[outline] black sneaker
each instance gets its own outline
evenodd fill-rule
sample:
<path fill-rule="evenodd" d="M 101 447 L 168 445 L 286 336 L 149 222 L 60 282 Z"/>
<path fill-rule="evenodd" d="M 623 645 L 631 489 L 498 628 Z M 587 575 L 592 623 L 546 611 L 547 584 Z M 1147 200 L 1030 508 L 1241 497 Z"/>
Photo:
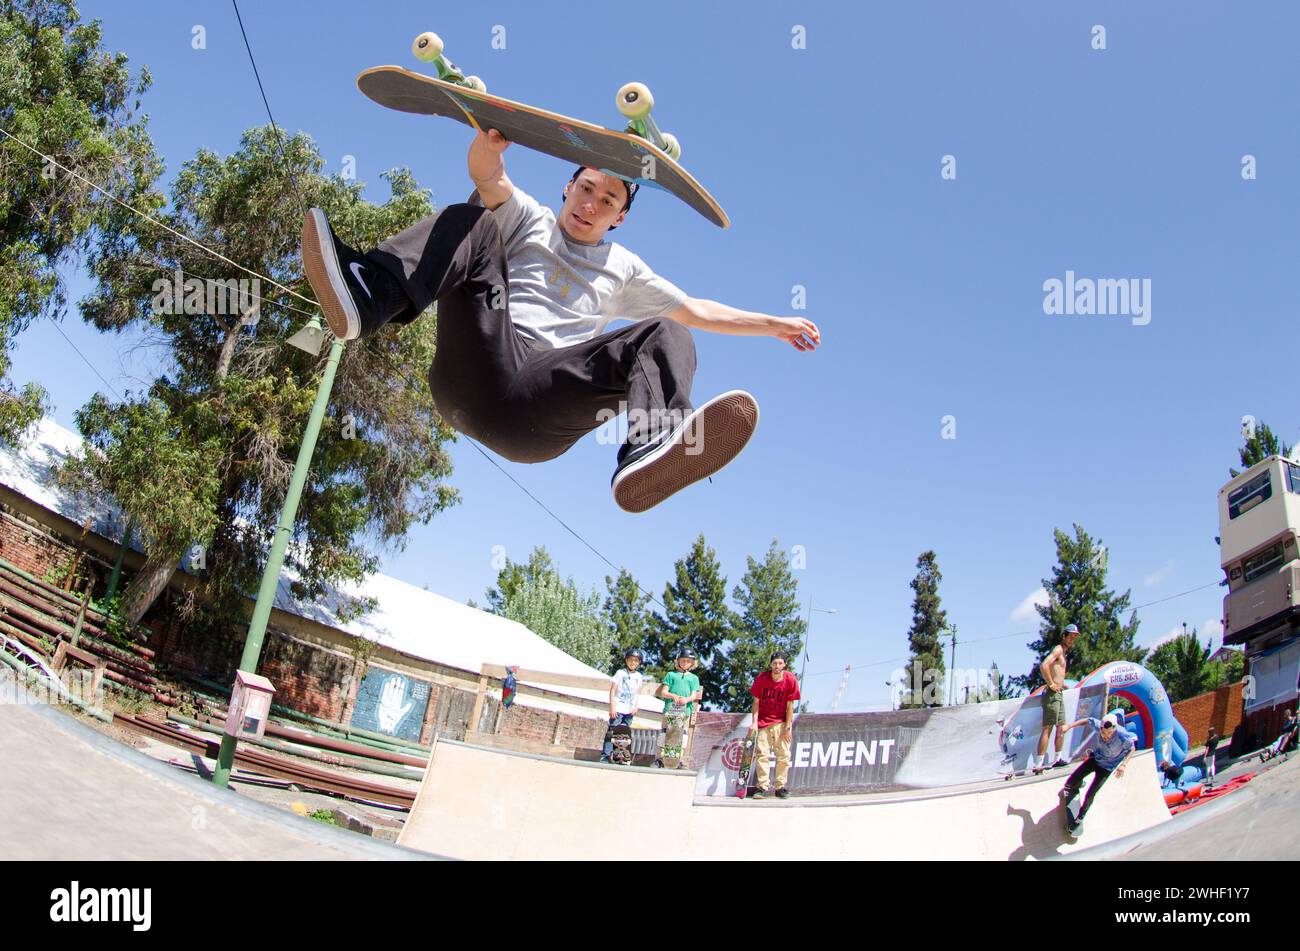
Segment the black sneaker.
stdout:
<path fill-rule="evenodd" d="M 395 298 L 394 289 L 396 282 L 392 276 L 371 264 L 357 251 L 342 243 L 334 234 L 323 211 L 314 207 L 305 215 L 301 235 L 300 252 L 305 272 L 332 333 L 340 339 L 351 340 L 369 335 L 386 323 L 400 304 Z"/>
<path fill-rule="evenodd" d="M 767 794 L 767 790 L 763 788 L 756 788 L 749 798 L 755 799 L 755 800 L 764 798 Z"/>
<path fill-rule="evenodd" d="M 778 799 L 785 799 L 789 798 L 790 794 L 789 790 L 784 787 L 776 788 L 775 795 Z"/>
<path fill-rule="evenodd" d="M 1063 759 L 1059 759 L 1051 765 L 1050 769 L 1056 769 L 1068 767 L 1069 763 Z"/>
<path fill-rule="evenodd" d="M 624 445 L 611 484 L 615 501 L 625 511 L 637 513 L 646 511 L 682 489 L 719 471 L 741 452 L 755 431 L 759 416 L 758 406 L 752 395 L 740 390 L 733 390 L 716 397 L 691 413 L 677 426 L 660 433 L 643 445 Z"/>

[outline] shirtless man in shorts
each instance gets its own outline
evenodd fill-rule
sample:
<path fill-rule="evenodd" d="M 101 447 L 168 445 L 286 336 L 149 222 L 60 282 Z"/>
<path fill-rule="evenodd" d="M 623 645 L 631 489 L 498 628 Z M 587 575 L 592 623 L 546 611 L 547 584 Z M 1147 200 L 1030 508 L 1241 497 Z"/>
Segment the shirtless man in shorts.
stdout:
<path fill-rule="evenodd" d="M 1076 624 L 1069 624 L 1065 630 L 1061 641 L 1040 664 L 1040 673 L 1045 683 L 1043 707 L 1043 721 L 1036 756 L 1029 765 L 1036 776 L 1047 768 L 1060 768 L 1068 765 L 1063 756 L 1066 726 L 1063 694 L 1067 669 L 1067 654 L 1080 632 Z M 1050 735 L 1055 728 L 1056 734 L 1055 741 L 1056 761 L 1049 767 L 1043 765 Z"/>

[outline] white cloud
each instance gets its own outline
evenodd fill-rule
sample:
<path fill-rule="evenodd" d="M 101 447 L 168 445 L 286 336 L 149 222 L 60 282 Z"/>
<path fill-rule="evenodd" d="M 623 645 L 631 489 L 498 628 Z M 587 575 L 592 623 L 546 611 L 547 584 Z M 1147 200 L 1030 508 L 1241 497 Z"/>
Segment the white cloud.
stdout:
<path fill-rule="evenodd" d="M 1179 623 L 1161 636 L 1148 646 L 1147 650 L 1153 650 L 1163 644 L 1182 636 L 1184 632 L 1183 626 Z"/>
<path fill-rule="evenodd" d="M 1220 619 L 1207 619 L 1196 630 L 1198 640 L 1204 646 L 1208 646 L 1211 639 L 1222 641 L 1222 624 Z M 1153 650 L 1160 645 L 1182 636 L 1185 631 L 1181 623 L 1176 625 L 1149 645 L 1146 649 Z"/>
<path fill-rule="evenodd" d="M 1146 586 L 1152 586 L 1165 580 L 1172 574 L 1175 564 L 1173 561 L 1168 561 L 1163 566 L 1152 573 L 1143 577 L 1143 584 Z"/>
<path fill-rule="evenodd" d="M 1010 614 L 1011 621 L 1028 623 L 1039 620 L 1039 616 L 1034 607 L 1039 606 L 1046 606 L 1049 602 L 1048 594 L 1045 588 L 1041 587 L 1024 598 L 1020 603 Z"/>

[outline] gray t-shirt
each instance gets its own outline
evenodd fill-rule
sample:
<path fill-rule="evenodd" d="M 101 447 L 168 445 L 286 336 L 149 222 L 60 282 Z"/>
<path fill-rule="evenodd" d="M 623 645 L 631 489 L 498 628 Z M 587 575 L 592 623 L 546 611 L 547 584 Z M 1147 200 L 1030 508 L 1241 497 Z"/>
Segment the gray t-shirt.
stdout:
<path fill-rule="evenodd" d="M 552 347 L 565 347 L 584 342 L 602 333 L 612 320 L 621 318 L 634 321 L 666 316 L 686 301 L 686 293 L 651 270 L 639 257 L 617 243 L 602 241 L 592 246 L 569 239 L 558 226 L 553 212 L 515 186 L 509 199 L 492 212 L 503 237 L 508 264 L 510 319 L 521 332 Z"/>

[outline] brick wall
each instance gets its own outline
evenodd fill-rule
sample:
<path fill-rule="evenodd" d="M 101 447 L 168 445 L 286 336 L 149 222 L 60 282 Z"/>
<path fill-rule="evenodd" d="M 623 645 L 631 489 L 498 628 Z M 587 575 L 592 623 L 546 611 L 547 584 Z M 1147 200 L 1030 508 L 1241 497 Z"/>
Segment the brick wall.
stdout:
<path fill-rule="evenodd" d="M 348 652 L 329 649 L 269 628 L 258 670 L 276 685 L 276 702 L 315 717 L 345 722 L 350 718 L 357 684 L 355 659 Z M 149 644 L 161 669 L 230 684 L 242 652 L 246 626 L 234 626 L 223 636 L 192 637 L 171 607 L 161 601 L 145 618 L 151 632 Z M 527 707 L 517 704 L 506 710 L 489 698 L 485 705 L 479 729 L 500 735 L 576 748 L 599 749 L 605 732 L 604 720 Z M 60 529 L 0 504 L 0 556 L 40 579 L 65 568 L 78 555 L 77 539 L 67 538 Z M 434 682 L 421 740 L 429 742 L 437 725 L 442 736 L 463 740 L 476 693 Z M 83 578 L 94 572 L 98 577 L 97 593 L 101 593 L 110 567 L 99 556 L 83 553 L 77 574 Z M 422 677 L 418 662 L 405 673 Z"/>
<path fill-rule="evenodd" d="M 268 632 L 258 670 L 277 686 L 277 703 L 309 715 L 338 721 L 343 719 L 353 681 L 356 662 L 352 656 L 322 649 L 276 632 Z"/>
<path fill-rule="evenodd" d="M 42 579 L 57 571 L 62 574 L 77 555 L 76 547 L 38 523 L 11 510 L 6 506 L 0 506 L 0 556 L 29 574 Z M 86 568 L 84 555 L 79 573 L 84 575 Z"/>
<path fill-rule="evenodd" d="M 1196 748 L 1204 745 L 1210 726 L 1214 727 L 1220 737 L 1230 738 L 1242 720 L 1244 682 L 1238 682 L 1179 702 L 1173 705 L 1174 716 L 1187 730 L 1190 748 Z"/>

